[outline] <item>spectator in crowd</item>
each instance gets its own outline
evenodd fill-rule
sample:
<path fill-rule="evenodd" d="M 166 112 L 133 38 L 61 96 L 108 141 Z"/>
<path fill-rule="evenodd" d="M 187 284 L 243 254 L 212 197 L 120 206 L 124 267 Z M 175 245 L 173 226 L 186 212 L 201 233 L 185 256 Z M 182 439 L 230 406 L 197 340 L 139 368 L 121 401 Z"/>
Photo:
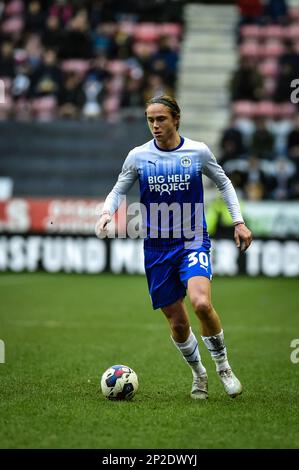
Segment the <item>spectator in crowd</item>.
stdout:
<path fill-rule="evenodd" d="M 60 52 L 61 58 L 76 58 L 89 59 L 92 55 L 92 48 L 91 41 L 89 35 L 89 29 L 87 11 L 84 9 L 80 9 L 75 16 L 70 19 L 66 26 L 62 46 Z"/>
<path fill-rule="evenodd" d="M 173 93 L 173 89 L 166 85 L 160 75 L 154 74 L 150 74 L 147 79 L 143 95 L 144 102 L 146 102 L 153 97 L 160 96 L 164 94 L 170 95 Z"/>
<path fill-rule="evenodd" d="M 256 119 L 256 128 L 252 135 L 251 145 L 249 150 L 251 154 L 255 155 L 259 158 L 271 159 L 273 157 L 275 140 L 274 136 L 271 131 L 268 130 L 267 126 L 267 122 L 265 117 L 260 117 Z"/>
<path fill-rule="evenodd" d="M 230 83 L 230 89 L 231 97 L 232 101 L 243 100 L 259 101 L 263 95 L 263 78 L 256 66 L 253 60 L 245 57 L 240 59 L 240 63 L 238 68 L 233 74 Z"/>
<path fill-rule="evenodd" d="M 270 187 L 270 183 L 267 179 L 266 175 L 262 168 L 260 158 L 253 154 L 248 161 L 248 167 L 246 173 L 244 177 L 244 183 L 245 197 L 250 200 L 261 200 L 267 196 L 267 191 Z"/>
<path fill-rule="evenodd" d="M 171 42 L 171 38 L 167 36 L 162 36 L 159 42 L 159 48 L 157 52 L 153 55 L 151 62 L 151 71 L 155 74 L 159 75 L 163 79 L 164 83 L 170 85 L 168 86 L 173 86 L 175 82 L 177 69 L 178 58 L 178 54 L 174 46 Z"/>
<path fill-rule="evenodd" d="M 42 40 L 44 47 L 49 48 L 56 50 L 57 53 L 60 58 L 60 52 L 63 42 L 63 33 L 60 28 L 58 15 L 52 15 L 46 18 L 46 27 L 44 32 L 42 36 Z"/>
<path fill-rule="evenodd" d="M 73 15 L 73 8 L 71 3 L 66 0 L 55 0 L 50 6 L 48 10 L 49 12 L 49 16 L 54 16 L 58 18 L 59 23 L 63 29 L 65 27 Z"/>
<path fill-rule="evenodd" d="M 275 182 L 275 186 L 273 190 L 271 195 L 273 199 L 278 200 L 287 200 L 291 198 L 293 189 L 294 179 L 296 173 L 295 166 L 287 159 L 283 157 L 276 159 L 273 173 L 273 177 Z"/>
<path fill-rule="evenodd" d="M 229 127 L 224 130 L 220 142 L 220 160 L 222 165 L 228 161 L 234 159 L 239 158 L 243 156 L 245 152 L 243 141 L 243 137 L 241 131 L 236 127 L 235 118 L 233 115 L 230 120 Z"/>
<path fill-rule="evenodd" d="M 10 40 L 6 40 L 1 44 L 0 67 L 0 73 L 1 77 L 10 77 L 10 78 L 14 77 L 15 71 L 13 52 L 13 44 Z"/>
<path fill-rule="evenodd" d="M 41 2 L 37 0 L 33 0 L 29 2 L 27 9 L 27 13 L 25 19 L 25 27 L 26 31 L 29 31 L 34 33 L 41 34 L 42 33 L 44 29 L 45 19 L 45 13 L 42 9 L 41 4 Z"/>
<path fill-rule="evenodd" d="M 273 23 L 286 24 L 288 20 L 288 8 L 286 0 L 267 0 L 265 6 L 264 12 L 266 19 L 269 23 Z"/>
<path fill-rule="evenodd" d="M 295 165 L 297 169 L 298 174 L 299 172 L 299 115 L 298 113 L 294 119 L 294 127 L 290 133 L 289 134 L 287 140 L 287 145 L 288 155 Z"/>
<path fill-rule="evenodd" d="M 32 75 L 31 82 L 31 96 L 36 97 L 51 95 L 57 97 L 62 83 L 62 73 L 60 68 L 57 62 L 57 55 L 54 49 L 46 49 L 43 54 L 43 60 L 37 68 Z"/>
<path fill-rule="evenodd" d="M 31 0 L 27 2 L 19 0 L 19 22 L 15 32 L 10 32 L 2 39 L 0 58 L 1 76 L 13 79 L 14 94 L 7 99 L 7 108 L 1 116 L 12 115 L 13 102 L 17 100 L 16 114 L 21 100 L 34 100 L 44 97 L 58 97 L 61 117 L 80 116 L 87 117 L 102 116 L 116 120 L 122 109 L 137 109 L 144 104 L 144 99 L 150 92 L 157 93 L 166 91 L 172 93 L 175 87 L 179 46 L 179 28 L 172 37 L 164 36 L 158 41 L 159 33 L 153 41 L 141 40 L 133 34 L 138 22 L 182 22 L 182 4 L 174 5 L 173 1 L 163 0 L 157 5 L 145 1 L 123 0 L 104 0 L 68 2 L 67 0 Z M 65 82 L 62 77 L 62 71 L 81 69 L 81 77 L 66 76 Z M 0 28 L 10 14 L 5 5 L 0 20 Z M 41 107 L 32 113 L 32 117 L 44 116 L 41 102 Z M 20 63 L 16 64 L 16 56 L 27 57 Z M 10 92 L 12 80 L 6 91 Z M 122 62 L 123 66 L 118 66 L 117 61 Z M 79 101 L 84 108 L 78 108 Z"/>
<path fill-rule="evenodd" d="M 69 72 L 66 76 L 63 84 L 59 91 L 58 98 L 59 112 L 59 116 L 65 118 L 71 118 L 75 119 L 79 117 L 80 111 L 85 102 L 85 97 L 84 92 L 82 88 L 82 83 L 79 75 L 74 72 Z"/>
<path fill-rule="evenodd" d="M 299 72 L 299 55 L 297 51 L 296 52 L 295 44 L 293 40 L 288 39 L 284 41 L 284 50 L 283 54 L 279 57 L 279 66 L 281 67 L 285 65 L 289 65 L 294 72 L 294 73 L 298 78 Z"/>

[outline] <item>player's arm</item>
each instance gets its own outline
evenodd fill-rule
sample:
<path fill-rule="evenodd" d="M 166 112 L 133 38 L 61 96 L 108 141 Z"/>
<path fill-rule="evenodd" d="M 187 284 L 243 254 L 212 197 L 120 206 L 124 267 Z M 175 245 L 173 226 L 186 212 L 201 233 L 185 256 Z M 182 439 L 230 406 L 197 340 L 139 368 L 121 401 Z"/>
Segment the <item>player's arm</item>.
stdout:
<path fill-rule="evenodd" d="M 250 230 L 246 226 L 241 211 L 240 206 L 236 192 L 230 180 L 225 173 L 223 169 L 217 162 L 213 154 L 206 145 L 206 151 L 204 152 L 202 170 L 203 174 L 204 174 L 214 181 L 224 200 L 232 218 L 233 224 L 235 226 L 234 237 L 237 247 L 244 251 L 249 247 L 252 241 L 252 235 Z"/>
<path fill-rule="evenodd" d="M 99 220 L 96 226 L 96 233 L 98 236 L 103 233 L 107 232 L 108 225 L 111 220 L 113 215 L 119 207 L 124 197 L 133 185 L 136 180 L 138 176 L 137 169 L 135 163 L 135 159 L 134 155 L 130 152 L 127 157 L 123 165 L 122 170 L 118 177 L 117 181 L 113 188 L 106 198 L 104 204 L 102 212 Z"/>

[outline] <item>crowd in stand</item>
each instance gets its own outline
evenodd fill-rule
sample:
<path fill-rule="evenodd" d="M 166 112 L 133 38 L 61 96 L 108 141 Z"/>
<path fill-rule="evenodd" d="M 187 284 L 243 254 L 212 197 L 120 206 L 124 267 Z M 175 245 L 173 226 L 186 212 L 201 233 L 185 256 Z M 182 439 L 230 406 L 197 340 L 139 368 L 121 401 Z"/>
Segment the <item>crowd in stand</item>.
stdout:
<path fill-rule="evenodd" d="M 5 103 L 0 106 L 0 119 L 13 118 L 23 120 L 37 119 L 48 120 L 55 118 L 103 118 L 113 121 L 123 117 L 134 117 L 143 105 L 148 97 L 161 92 L 173 93 L 175 88 L 180 44 L 182 33 L 182 23 L 181 4 L 172 0 L 163 0 L 157 3 L 143 0 L 80 0 L 75 1 L 59 0 L 48 1 L 32 0 L 0 1 L 0 78 L 5 85 Z"/>
<path fill-rule="evenodd" d="M 239 64 L 232 74 L 229 86 L 232 116 L 228 127 L 224 130 L 220 140 L 220 161 L 231 178 L 234 184 L 246 199 L 255 200 L 265 199 L 278 200 L 299 199 L 299 104 L 291 97 L 292 93 L 296 99 L 296 89 L 299 85 L 299 9 L 289 9 L 285 0 L 238 0 L 240 18 L 237 28 L 237 45 L 239 53 Z"/>

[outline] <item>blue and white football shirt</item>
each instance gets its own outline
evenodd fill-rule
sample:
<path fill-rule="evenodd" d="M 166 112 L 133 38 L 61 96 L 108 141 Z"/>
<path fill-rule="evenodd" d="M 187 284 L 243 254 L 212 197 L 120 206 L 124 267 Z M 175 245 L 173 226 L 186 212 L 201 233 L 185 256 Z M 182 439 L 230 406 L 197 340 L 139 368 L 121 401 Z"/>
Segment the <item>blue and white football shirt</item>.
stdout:
<path fill-rule="evenodd" d="M 200 239 L 202 246 L 208 251 L 210 244 L 203 208 L 204 196 L 203 192 L 202 173 L 214 181 L 226 203 L 232 218 L 232 222 L 243 221 L 237 196 L 229 178 L 228 178 L 210 150 L 204 143 L 181 137 L 181 142 L 175 149 L 167 150 L 160 149 L 154 139 L 130 151 L 125 161 L 117 182 L 112 190 L 106 198 L 103 210 L 108 210 L 112 215 L 120 205 L 123 196 L 127 193 L 138 178 L 140 187 L 140 201 L 145 209 L 146 233 L 144 245 L 146 249 L 168 250 L 172 246 L 179 246 L 193 239 Z"/>

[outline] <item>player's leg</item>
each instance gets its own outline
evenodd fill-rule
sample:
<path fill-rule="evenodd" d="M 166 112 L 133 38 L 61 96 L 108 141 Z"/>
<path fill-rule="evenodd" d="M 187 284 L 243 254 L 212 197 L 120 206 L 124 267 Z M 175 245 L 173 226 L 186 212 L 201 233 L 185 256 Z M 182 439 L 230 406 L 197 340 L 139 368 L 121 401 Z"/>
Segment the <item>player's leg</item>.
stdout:
<path fill-rule="evenodd" d="M 183 300 L 183 297 L 172 304 L 161 308 L 167 320 L 168 320 L 171 331 L 171 337 L 175 345 L 191 368 L 193 376 L 193 382 L 191 392 L 191 397 L 195 399 L 204 399 L 208 397 L 208 383 L 206 371 L 201 361 L 197 340 L 191 329 L 187 310 Z"/>
<path fill-rule="evenodd" d="M 224 386 L 226 392 L 232 397 L 234 397 L 242 393 L 242 386 L 240 382 L 233 373 L 229 364 L 227 357 L 227 352 L 224 340 L 224 335 L 220 319 L 211 302 L 211 282 L 207 277 L 201 276 L 195 276 L 188 279 L 188 291 L 191 303 L 200 323 L 202 338 L 214 361 L 216 366 L 216 370 Z"/>

